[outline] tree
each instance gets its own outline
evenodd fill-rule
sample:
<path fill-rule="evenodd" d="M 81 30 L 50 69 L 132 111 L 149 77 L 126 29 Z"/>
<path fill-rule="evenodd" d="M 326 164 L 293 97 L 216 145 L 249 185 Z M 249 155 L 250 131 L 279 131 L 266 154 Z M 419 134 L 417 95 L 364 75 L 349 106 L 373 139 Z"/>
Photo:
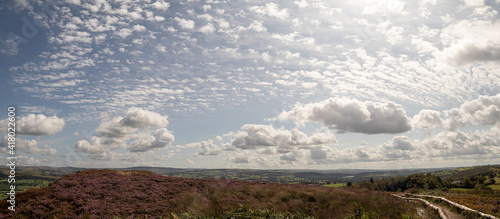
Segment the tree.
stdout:
<path fill-rule="evenodd" d="M 473 183 L 469 177 L 465 177 L 462 182 L 463 183 L 463 187 L 466 188 L 474 188 L 475 185 Z"/>

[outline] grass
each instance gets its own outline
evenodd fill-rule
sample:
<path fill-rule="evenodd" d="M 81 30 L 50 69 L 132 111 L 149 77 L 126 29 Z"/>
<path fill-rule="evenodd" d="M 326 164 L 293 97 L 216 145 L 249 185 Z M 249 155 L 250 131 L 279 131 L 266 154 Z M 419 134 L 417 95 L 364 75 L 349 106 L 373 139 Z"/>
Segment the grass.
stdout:
<path fill-rule="evenodd" d="M 450 188 L 449 191 L 454 192 L 452 191 L 462 192 L 467 191 L 471 191 L 475 189 L 461 188 Z"/>
<path fill-rule="evenodd" d="M 31 179 L 16 179 L 15 187 L 15 192 L 18 193 L 27 190 L 31 188 L 40 188 L 49 185 L 49 183 L 54 182 L 52 181 L 47 180 Z M 9 188 L 10 184 L 7 181 L 7 179 L 3 180 L 0 180 L 0 184 L 3 186 L 0 189 L 0 199 L 3 199 L 9 196 L 5 193 L 7 193 L 11 190 Z"/>
<path fill-rule="evenodd" d="M 346 185 L 346 183 L 336 183 L 334 184 L 328 184 L 322 185 L 326 187 L 336 188 L 345 187 Z"/>
<path fill-rule="evenodd" d="M 488 187 L 492 188 L 494 190 L 500 190 L 500 184 L 495 184 L 493 185 L 489 185 Z"/>
<path fill-rule="evenodd" d="M 487 186 L 491 188 L 494 190 L 500 190 L 500 177 L 495 177 L 494 179 L 496 183 L 492 185 Z"/>

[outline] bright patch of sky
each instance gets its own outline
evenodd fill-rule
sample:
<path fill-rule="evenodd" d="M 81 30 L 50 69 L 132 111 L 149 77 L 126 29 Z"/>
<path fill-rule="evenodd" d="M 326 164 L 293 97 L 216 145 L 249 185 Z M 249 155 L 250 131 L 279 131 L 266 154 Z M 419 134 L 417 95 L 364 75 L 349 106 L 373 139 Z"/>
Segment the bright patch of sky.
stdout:
<path fill-rule="evenodd" d="M 157 166 L 219 168 L 303 168 L 310 169 L 443 167 L 500 163 L 500 38 L 499 1 L 468 0 L 458 1 L 330 1 L 308 0 L 286 1 L 171 1 L 157 0 L 137 1 L 76 0 L 54 1 L 17 0 L 0 3 L 0 57 L 1 87 L 0 106 L 4 113 L 0 118 L 3 160 L 7 158 L 7 107 L 14 105 L 17 109 L 17 153 L 20 165 L 99 167 Z"/>

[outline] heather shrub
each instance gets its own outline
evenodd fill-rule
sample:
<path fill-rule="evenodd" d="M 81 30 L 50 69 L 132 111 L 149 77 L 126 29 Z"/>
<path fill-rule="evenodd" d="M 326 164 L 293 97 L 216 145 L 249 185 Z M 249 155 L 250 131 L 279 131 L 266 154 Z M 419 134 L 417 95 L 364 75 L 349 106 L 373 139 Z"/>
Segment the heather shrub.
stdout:
<path fill-rule="evenodd" d="M 405 202 L 382 192 L 349 188 L 331 188 L 318 186 L 266 183 L 219 179 L 192 179 L 163 176 L 143 171 L 128 171 L 90 170 L 68 175 L 43 188 L 31 189 L 21 193 L 16 198 L 17 205 L 16 212 L 8 212 L 7 207 L 7 202 L 0 203 L 0 218 L 16 217 L 21 218 L 177 218 L 236 218 L 240 216 L 248 218 L 343 218 L 355 215 L 362 209 L 365 215 L 377 218 L 400 218 L 401 214 L 410 215 L 416 215 L 411 206 Z"/>

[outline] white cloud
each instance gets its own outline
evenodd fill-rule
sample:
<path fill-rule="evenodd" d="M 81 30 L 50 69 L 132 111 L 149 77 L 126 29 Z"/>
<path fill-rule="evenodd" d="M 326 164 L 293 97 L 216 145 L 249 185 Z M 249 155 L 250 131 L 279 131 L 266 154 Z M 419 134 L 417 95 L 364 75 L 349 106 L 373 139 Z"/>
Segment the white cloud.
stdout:
<path fill-rule="evenodd" d="M 384 103 L 362 102 L 356 100 L 335 98 L 331 98 L 321 102 L 302 105 L 297 105 L 290 111 L 281 113 L 278 118 L 282 120 L 289 119 L 296 120 L 300 122 L 320 122 L 332 129 L 337 129 L 340 133 L 347 132 L 356 132 L 368 134 L 394 133 L 402 133 L 411 130 L 410 120 L 406 115 L 406 113 L 402 106 L 391 102 Z"/>
<path fill-rule="evenodd" d="M 79 0 L 64 0 L 68 3 L 77 5 L 81 5 L 81 1 Z"/>
<path fill-rule="evenodd" d="M 133 29 L 134 31 L 141 32 L 146 30 L 146 27 L 141 25 L 137 25 L 139 24 L 135 25 L 134 24 Z"/>
<path fill-rule="evenodd" d="M 289 130 L 283 129 L 275 129 L 270 125 L 263 125 L 247 124 L 242 126 L 239 132 L 235 136 L 235 137 L 231 142 L 231 146 L 242 149 L 256 149 L 262 147 L 278 147 L 278 151 L 288 151 L 300 148 L 306 148 L 317 145 L 336 144 L 337 142 L 332 133 L 316 133 L 310 136 L 296 129 Z"/>
<path fill-rule="evenodd" d="M 190 147 L 196 147 L 200 148 L 200 152 L 197 154 L 198 156 L 213 155 L 217 155 L 221 154 L 223 150 L 222 147 L 219 146 L 215 144 L 211 141 L 201 141 L 203 142 L 194 143 L 187 145 Z"/>
<path fill-rule="evenodd" d="M 247 152 L 244 152 L 229 158 L 230 161 L 234 163 L 239 164 L 250 163 L 255 160 L 251 153 Z"/>
<path fill-rule="evenodd" d="M 288 153 L 280 155 L 280 160 L 291 162 L 294 162 L 303 160 L 305 156 L 303 152 L 301 151 L 293 151 Z"/>
<path fill-rule="evenodd" d="M 294 4 L 298 6 L 300 8 L 304 8 L 310 5 L 304 0 L 299 0 L 301 1 L 294 1 Z"/>
<path fill-rule="evenodd" d="M 427 110 L 423 109 L 425 110 L 421 110 L 418 114 L 414 116 L 412 120 L 412 124 L 418 127 L 429 130 L 432 129 L 439 128 L 443 126 L 443 121 L 440 115 L 440 112 L 432 110 Z"/>
<path fill-rule="evenodd" d="M 253 30 L 257 32 L 263 32 L 267 31 L 267 28 L 263 25 L 263 21 L 259 21 L 255 20 L 249 25 L 248 29 Z"/>
<path fill-rule="evenodd" d="M 86 153 L 88 154 L 90 158 L 94 159 L 103 160 L 109 160 L 111 157 L 111 152 L 123 146 L 118 143 L 119 142 L 113 142 L 112 139 L 104 139 L 99 137 L 93 136 L 90 140 L 91 141 L 84 140 L 80 140 L 76 143 L 75 147 L 75 151 L 78 152 Z"/>
<path fill-rule="evenodd" d="M 132 152 L 143 152 L 148 151 L 154 149 L 164 148 L 170 145 L 174 140 L 174 136 L 165 128 L 156 129 L 154 135 L 151 135 L 147 133 L 141 133 L 137 135 L 139 136 L 135 136 L 134 140 L 127 149 L 131 151 Z"/>
<path fill-rule="evenodd" d="M 475 6 L 480 6 L 484 5 L 484 0 L 463 0 L 466 5 L 468 6 L 477 7 Z"/>
<path fill-rule="evenodd" d="M 27 116 L 18 118 L 16 122 L 16 134 L 23 135 L 42 136 L 53 135 L 63 129 L 65 124 L 64 119 L 59 118 L 55 116 L 48 117 L 42 114 L 30 114 Z M 0 125 L 7 128 L 7 123 L 10 122 L 6 119 L 1 121 L 0 120 Z"/>
<path fill-rule="evenodd" d="M 123 28 L 121 29 L 117 32 L 114 33 L 114 34 L 119 36 L 123 38 L 125 38 L 131 35 L 133 31 L 133 30 L 127 28 Z"/>
<path fill-rule="evenodd" d="M 456 131 L 460 128 L 468 124 L 471 125 L 475 125 L 479 124 L 489 126 L 487 125 L 500 126 L 500 94 L 493 96 L 481 96 L 474 100 L 467 101 L 462 104 L 459 108 L 454 108 L 445 112 L 446 118 L 444 121 L 445 128 L 449 131 Z"/>
<path fill-rule="evenodd" d="M 37 141 L 33 139 L 31 140 L 27 140 L 17 137 L 15 143 L 15 149 L 16 153 L 22 152 L 23 153 L 29 154 L 46 155 L 54 155 L 57 153 L 56 149 L 55 149 L 48 145 L 45 145 L 40 148 Z M 1 148 L 4 153 L 8 153 L 8 137 L 6 134 L 2 139 L 0 143 Z"/>
<path fill-rule="evenodd" d="M 168 124 L 167 116 L 163 116 L 157 113 L 135 107 L 130 107 L 124 117 L 115 117 L 110 121 L 101 123 L 96 129 L 97 136 L 92 136 L 90 141 L 85 140 L 81 140 L 76 143 L 75 148 L 77 152 L 87 153 L 91 158 L 96 159 L 108 160 L 112 158 L 115 150 L 119 148 L 126 148 L 132 152 L 143 152 L 168 147 L 174 141 L 174 137 L 166 127 Z M 153 128 L 159 128 L 153 130 Z"/>
<path fill-rule="evenodd" d="M 484 125 L 500 125 L 500 93 L 495 96 L 481 96 L 475 100 L 468 101 L 461 105 L 460 109 L 465 112 L 471 115 L 475 121 L 479 122 Z"/>
<path fill-rule="evenodd" d="M 130 107 L 127 112 L 126 115 L 121 122 L 124 126 L 127 126 L 135 128 L 155 127 L 159 127 L 168 126 L 168 123 L 167 116 L 163 116 L 157 113 L 135 107 Z"/>
<path fill-rule="evenodd" d="M 267 3 L 266 5 L 260 6 L 256 6 L 250 7 L 250 10 L 255 12 L 259 14 L 266 15 L 271 17 L 275 17 L 280 19 L 284 19 L 288 18 L 289 14 L 288 9 L 280 9 L 278 4 L 274 3 Z"/>
<path fill-rule="evenodd" d="M 436 54 L 437 58 L 452 66 L 457 67 L 475 63 L 487 63 L 500 64 L 500 22 L 493 22 L 482 20 L 465 20 L 451 24 L 451 25 L 442 30 L 441 38 L 443 43 L 446 47 L 440 52 Z"/>
<path fill-rule="evenodd" d="M 170 7 L 170 3 L 166 2 L 162 0 L 159 0 L 152 4 L 153 7 L 160 10 L 166 10 Z"/>
<path fill-rule="evenodd" d="M 174 18 L 174 19 L 178 24 L 181 28 L 186 29 L 193 29 L 195 25 L 195 22 L 192 20 L 185 19 L 177 17 Z"/>
<path fill-rule="evenodd" d="M 314 160 L 322 160 L 327 159 L 328 155 L 328 153 L 327 149 L 322 147 L 317 147 L 319 148 L 314 148 L 310 150 L 310 158 Z"/>
<path fill-rule="evenodd" d="M 213 24 L 209 23 L 208 24 L 200 28 L 199 31 L 205 34 L 209 34 L 215 32 L 215 28 Z"/>
<path fill-rule="evenodd" d="M 393 0 L 380 1 L 374 0 L 371 0 L 364 2 L 364 6 L 365 6 L 362 12 L 362 14 L 382 14 L 393 13 L 404 14 L 405 12 L 405 4 L 407 4 L 403 1 Z"/>
<path fill-rule="evenodd" d="M 406 136 L 397 136 L 396 138 L 395 136 L 389 144 L 385 144 L 382 146 L 389 150 L 397 150 L 408 151 L 412 151 L 416 149 L 413 145 L 413 144 L 410 138 Z"/>

